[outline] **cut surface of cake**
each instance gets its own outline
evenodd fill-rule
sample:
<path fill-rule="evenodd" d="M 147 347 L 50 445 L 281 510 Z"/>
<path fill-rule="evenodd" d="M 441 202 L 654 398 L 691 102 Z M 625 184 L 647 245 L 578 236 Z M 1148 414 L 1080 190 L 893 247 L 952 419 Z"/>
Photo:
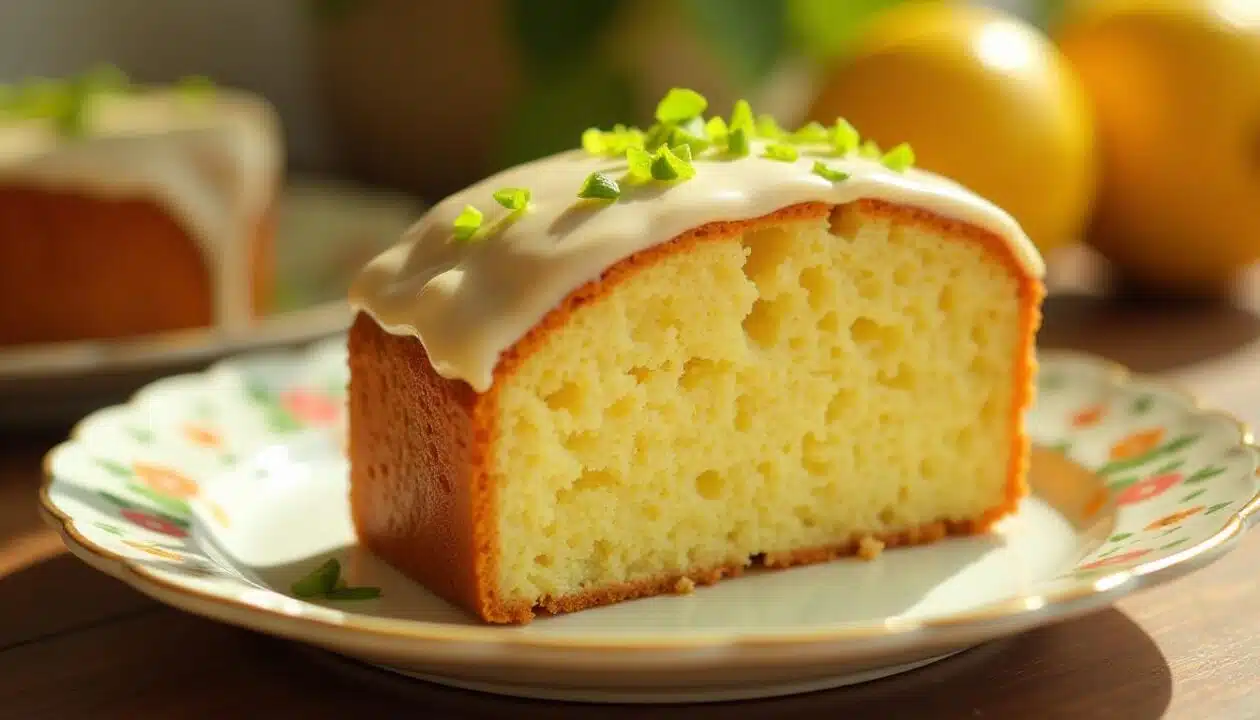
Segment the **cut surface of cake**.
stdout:
<path fill-rule="evenodd" d="M 1024 496 L 1028 445 L 1022 415 L 1031 401 L 1043 266 L 1035 250 L 1008 214 L 945 179 L 905 167 L 902 148 L 884 156 L 850 147 L 840 123 L 820 141 L 754 137 L 744 153 L 739 140 L 712 136 L 714 147 L 704 154 L 648 148 L 651 170 L 642 176 L 643 154 L 590 146 L 506 171 L 445 200 L 360 274 L 350 293 L 358 314 L 349 336 L 351 507 L 357 533 L 367 548 L 432 591 L 493 623 L 527 623 L 537 611 L 568 612 L 651 595 L 682 592 L 760 564 L 782 567 L 986 531 Z M 738 110 L 727 129 L 742 129 Z"/>
<path fill-rule="evenodd" d="M 246 92 L 210 87 L 203 82 L 157 87 L 130 86 L 120 74 L 95 72 L 67 80 L 36 80 L 0 88 L 0 345 L 120 338 L 191 328 L 242 329 L 264 311 L 272 289 L 274 206 L 283 171 L 283 145 L 279 121 L 266 101 Z"/>

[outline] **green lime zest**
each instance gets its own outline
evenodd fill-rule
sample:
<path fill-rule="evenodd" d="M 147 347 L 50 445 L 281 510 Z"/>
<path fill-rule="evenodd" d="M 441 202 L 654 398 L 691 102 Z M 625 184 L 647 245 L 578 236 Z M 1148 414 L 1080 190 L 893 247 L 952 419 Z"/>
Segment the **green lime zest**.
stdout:
<path fill-rule="evenodd" d="M 837 154 L 846 155 L 856 150 L 861 142 L 860 132 L 843 117 L 837 119 L 830 133 L 830 139 L 833 149 Z"/>
<path fill-rule="evenodd" d="M 596 200 L 615 201 L 621 194 L 620 186 L 615 180 L 600 172 L 593 172 L 586 178 L 577 194 L 578 198 Z"/>
<path fill-rule="evenodd" d="M 705 134 L 711 144 L 720 147 L 726 145 L 729 135 L 729 129 L 725 120 L 720 116 L 713 116 L 705 123 Z"/>
<path fill-rule="evenodd" d="M 771 159 L 784 162 L 793 162 L 797 160 L 799 155 L 797 148 L 791 145 L 783 143 L 771 143 L 765 147 L 762 156 Z"/>
<path fill-rule="evenodd" d="M 662 146 L 657 152 L 651 164 L 651 174 L 654 179 L 667 182 L 685 180 L 694 177 L 696 171 L 690 160 L 690 153 L 686 146 L 672 149 L 667 146 Z"/>
<path fill-rule="evenodd" d="M 581 138 L 581 146 L 583 150 L 591 154 L 598 155 L 604 155 L 607 149 L 607 144 L 604 138 L 604 132 L 598 128 L 592 127 L 583 131 Z"/>
<path fill-rule="evenodd" d="M 662 124 L 679 123 L 701 116 L 708 105 L 707 99 L 702 95 L 692 90 L 683 88 L 672 88 L 660 102 L 656 108 L 655 117 Z"/>
<path fill-rule="evenodd" d="M 841 182 L 850 178 L 849 174 L 839 170 L 830 167 L 821 161 L 815 161 L 812 168 L 813 173 L 831 182 Z"/>
<path fill-rule="evenodd" d="M 651 166 L 653 158 L 652 154 L 641 148 L 629 148 L 626 153 L 626 157 L 628 165 L 628 174 L 633 181 L 640 182 L 645 182 L 651 179 Z"/>
<path fill-rule="evenodd" d="M 752 134 L 755 130 L 755 123 L 754 118 L 750 104 L 745 100 L 741 99 L 736 101 L 733 107 L 729 128 L 732 133 L 738 129 L 742 129 L 748 134 L 750 140 Z"/>
<path fill-rule="evenodd" d="M 340 564 L 336 558 L 330 558 L 315 569 L 292 584 L 291 591 L 297 598 L 311 598 L 324 596 L 333 591 L 337 586 L 341 571 Z"/>
<path fill-rule="evenodd" d="M 915 154 L 911 146 L 907 143 L 901 143 L 882 155 L 881 162 L 884 166 L 896 172 L 904 172 L 910 168 L 915 164 Z"/>
<path fill-rule="evenodd" d="M 751 151 L 750 131 L 743 127 L 732 129 L 728 138 L 727 147 L 728 152 L 737 157 L 743 157 L 749 155 Z"/>
<path fill-rule="evenodd" d="M 868 139 L 862 143 L 858 150 L 858 154 L 863 158 L 878 160 L 882 158 L 884 152 L 874 140 Z"/>
<path fill-rule="evenodd" d="M 615 157 L 624 154 L 629 147 L 644 147 L 644 133 L 637 128 L 627 127 L 621 124 L 617 124 L 612 131 L 603 131 L 598 128 L 589 128 L 582 133 L 582 148 L 590 154 Z"/>
<path fill-rule="evenodd" d="M 787 141 L 797 144 L 815 144 L 828 143 L 830 140 L 830 134 L 827 128 L 820 123 L 816 122 L 811 122 L 788 135 Z"/>
<path fill-rule="evenodd" d="M 472 205 L 466 205 L 457 216 L 453 222 L 454 236 L 458 241 L 466 241 L 470 240 L 481 226 L 483 221 L 483 216 L 482 212 Z"/>
<path fill-rule="evenodd" d="M 530 190 L 523 188 L 504 188 L 494 192 L 493 197 L 496 202 L 503 207 L 513 211 L 519 211 L 525 209 L 531 197 Z"/>
<path fill-rule="evenodd" d="M 674 128 L 667 144 L 669 147 L 687 146 L 695 156 L 707 149 L 712 145 L 707 136 L 705 123 L 700 117 L 696 117 Z"/>

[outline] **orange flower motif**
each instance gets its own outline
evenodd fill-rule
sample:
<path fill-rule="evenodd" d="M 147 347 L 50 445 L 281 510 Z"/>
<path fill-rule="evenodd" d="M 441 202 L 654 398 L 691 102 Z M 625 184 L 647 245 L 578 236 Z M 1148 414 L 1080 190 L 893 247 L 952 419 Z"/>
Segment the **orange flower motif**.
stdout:
<path fill-rule="evenodd" d="M 166 560 L 174 561 L 178 561 L 182 560 L 182 556 L 175 552 L 154 544 L 129 540 L 123 540 L 123 543 L 135 549 L 155 557 Z"/>
<path fill-rule="evenodd" d="M 220 448 L 223 445 L 221 436 L 213 430 L 202 426 L 194 425 L 188 425 L 184 427 L 185 437 L 192 443 L 199 446 L 212 449 Z"/>
<path fill-rule="evenodd" d="M 1149 530 L 1163 529 L 1179 523 L 1184 520 L 1201 512 L 1205 509 L 1202 505 L 1179 511 L 1166 516 L 1152 522 L 1144 529 Z"/>
<path fill-rule="evenodd" d="M 1110 451 L 1110 460 L 1122 460 L 1138 456 L 1148 452 L 1158 446 L 1165 436 L 1165 430 L 1161 428 L 1153 428 L 1130 435 L 1113 445 Z"/>
<path fill-rule="evenodd" d="M 138 462 L 133 464 L 132 469 L 137 478 L 154 491 L 161 494 L 177 498 L 189 498 L 195 496 L 199 489 L 196 483 L 182 474 L 168 468 Z"/>
<path fill-rule="evenodd" d="M 1105 405 L 1097 404 L 1085 408 L 1077 412 L 1071 419 L 1071 427 L 1078 429 L 1087 428 L 1096 425 L 1103 417 L 1105 413 Z"/>

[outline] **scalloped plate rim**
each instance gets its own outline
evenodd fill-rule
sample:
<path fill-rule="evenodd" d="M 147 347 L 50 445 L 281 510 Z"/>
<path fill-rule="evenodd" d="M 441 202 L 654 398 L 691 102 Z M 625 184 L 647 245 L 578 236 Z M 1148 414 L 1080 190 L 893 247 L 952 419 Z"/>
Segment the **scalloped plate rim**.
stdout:
<path fill-rule="evenodd" d="M 792 652 L 813 651 L 811 656 L 862 655 L 880 645 L 946 647 L 973 644 L 1097 610 L 1132 592 L 1171 581 L 1211 563 L 1233 549 L 1260 505 L 1260 491 L 1242 504 L 1216 533 L 1179 552 L 1126 569 L 1076 580 L 1054 593 L 1028 595 L 988 603 L 963 612 L 922 619 L 900 619 L 780 631 L 713 630 L 632 637 L 622 633 L 588 633 L 555 637 L 505 632 L 501 627 L 378 618 L 370 615 L 333 611 L 334 619 L 303 614 L 303 601 L 287 602 L 288 611 L 252 603 L 235 594 L 192 590 L 164 573 L 88 540 L 75 526 L 74 518 L 57 506 L 51 497 L 53 458 L 77 442 L 82 429 L 110 411 L 116 412 L 141 400 L 155 385 L 211 376 L 232 365 L 258 357 L 305 358 L 334 341 L 326 338 L 296 350 L 247 354 L 218 361 L 204 371 L 170 376 L 140 389 L 128 403 L 95 410 L 74 426 L 68 439 L 50 450 L 44 461 L 44 476 L 39 493 L 41 513 L 78 558 L 166 604 L 217 620 L 332 648 L 356 647 L 365 652 L 378 652 L 386 642 L 392 654 L 424 654 L 428 659 L 485 661 L 484 655 L 460 650 L 498 650 L 495 661 L 510 660 L 515 649 L 583 651 L 568 661 L 586 663 L 606 651 L 650 653 L 654 666 L 666 650 L 674 661 L 685 659 L 678 652 L 696 651 L 695 663 L 712 663 L 708 653 L 718 649 L 733 652 L 791 648 Z M 1224 411 L 1204 408 L 1194 395 L 1161 378 L 1132 373 L 1121 365 L 1086 353 L 1053 350 L 1037 352 L 1040 363 L 1058 360 L 1089 364 L 1101 370 L 1110 386 L 1139 382 L 1168 390 L 1183 402 L 1187 413 L 1197 417 L 1214 416 L 1226 419 L 1237 429 L 1238 447 L 1247 447 L 1254 458 L 1260 453 L 1245 422 Z M 623 654 L 614 662 L 623 667 L 627 659 Z"/>

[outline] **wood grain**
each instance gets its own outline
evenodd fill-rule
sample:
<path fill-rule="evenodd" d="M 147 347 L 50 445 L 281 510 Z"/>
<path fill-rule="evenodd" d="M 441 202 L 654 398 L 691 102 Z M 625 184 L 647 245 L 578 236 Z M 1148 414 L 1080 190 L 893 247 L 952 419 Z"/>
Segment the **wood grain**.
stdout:
<path fill-rule="evenodd" d="M 56 438 L 26 438 L 0 442 L 0 704 L 0 715 L 25 718 L 214 718 L 277 715 L 310 718 L 344 718 L 353 711 L 373 717 L 530 718 L 716 718 L 1055 718 L 1144 720 L 1161 717 L 1224 720 L 1260 717 L 1260 591 L 1254 572 L 1260 560 L 1260 532 L 1248 535 L 1236 551 L 1211 567 L 1172 584 L 1130 597 L 1111 609 L 980 648 L 914 673 L 847 689 L 771 701 L 689 707 L 590 707 L 514 700 L 447 689 L 403 679 L 297 646 L 213 623 L 161 607 L 62 552 L 54 534 L 40 524 L 34 505 L 41 452 Z M 1086 295 L 1065 295 L 1048 303 L 1043 345 L 1096 351 L 1143 370 L 1175 378 L 1260 427 L 1260 315 L 1242 308 L 1137 305 L 1100 300 Z"/>

